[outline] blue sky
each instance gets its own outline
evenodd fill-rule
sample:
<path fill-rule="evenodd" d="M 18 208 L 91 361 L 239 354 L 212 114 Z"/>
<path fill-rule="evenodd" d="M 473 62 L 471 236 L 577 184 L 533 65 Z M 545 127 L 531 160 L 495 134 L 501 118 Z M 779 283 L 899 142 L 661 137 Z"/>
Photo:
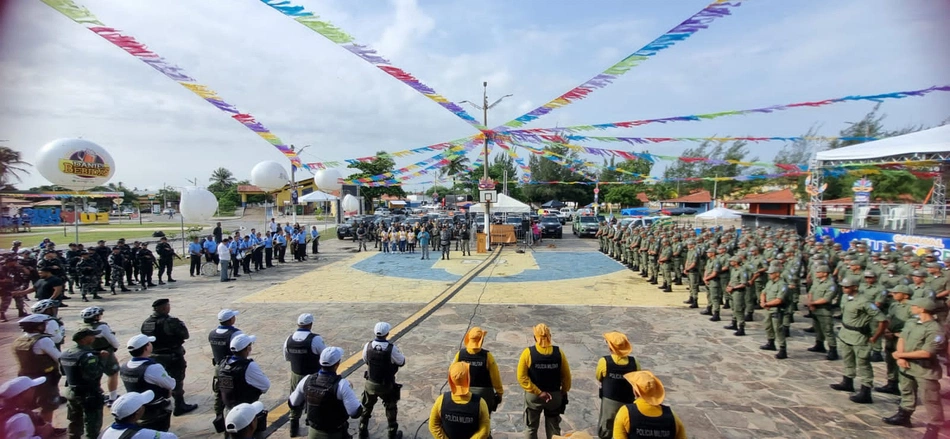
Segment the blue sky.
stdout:
<path fill-rule="evenodd" d="M 916 89 L 950 83 L 950 7 L 944 0 L 800 0 L 792 2 L 749 0 L 706 30 L 641 64 L 607 88 L 531 123 L 532 128 L 706 113 L 844 96 Z M 254 0 L 83 1 L 103 22 L 137 38 L 270 128 L 287 143 L 314 145 L 303 154 L 304 161 L 330 161 L 422 146 L 473 134 L 472 128 L 427 99 L 330 42 Z M 259 160 L 284 160 L 275 149 L 196 96 L 37 0 L 10 0 L 0 28 L 0 137 L 32 162 L 36 148 L 55 138 L 81 136 L 105 146 L 117 161 L 116 181 L 140 188 L 187 184 L 187 178 L 207 179 L 213 169 L 223 165 L 244 179 Z M 453 2 L 417 0 L 297 0 L 454 101 L 481 99 L 481 81 L 489 81 L 489 95 L 515 94 L 490 113 L 490 126 L 506 122 L 583 82 L 704 7 L 708 1 L 505 1 Z M 823 108 L 613 131 L 603 135 L 648 136 L 795 136 L 818 124 L 822 135 L 832 135 L 870 110 L 872 104 L 852 103 Z M 950 93 L 885 103 L 887 126 L 934 125 L 950 117 Z M 753 144 L 753 155 L 770 160 L 782 144 Z M 650 151 L 676 156 L 691 144 L 665 144 Z M 44 184 L 36 171 L 21 186 Z M 426 157 L 418 155 L 398 160 L 401 166 Z"/>

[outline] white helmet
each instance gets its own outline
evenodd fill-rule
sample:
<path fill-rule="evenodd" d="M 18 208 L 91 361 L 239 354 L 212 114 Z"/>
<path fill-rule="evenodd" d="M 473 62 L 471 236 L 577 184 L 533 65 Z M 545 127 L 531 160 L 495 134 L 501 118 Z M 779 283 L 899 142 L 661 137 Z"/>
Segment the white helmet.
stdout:
<path fill-rule="evenodd" d="M 94 307 L 89 307 L 82 310 L 80 315 L 83 320 L 91 319 L 104 313 L 104 309 L 97 306 L 92 306 Z"/>
<path fill-rule="evenodd" d="M 59 307 L 55 301 L 49 299 L 45 299 L 39 301 L 32 305 L 31 310 L 35 313 L 41 313 L 51 308 Z"/>

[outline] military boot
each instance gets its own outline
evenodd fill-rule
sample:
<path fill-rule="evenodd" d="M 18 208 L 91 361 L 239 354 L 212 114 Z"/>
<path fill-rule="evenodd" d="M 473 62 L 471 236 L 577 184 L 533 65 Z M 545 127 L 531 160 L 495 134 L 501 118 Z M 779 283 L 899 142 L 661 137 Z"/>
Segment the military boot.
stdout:
<path fill-rule="evenodd" d="M 765 345 L 760 346 L 760 350 L 774 351 L 778 350 L 776 349 L 775 340 L 773 339 L 769 339 Z"/>
<path fill-rule="evenodd" d="M 776 359 L 786 359 L 787 357 L 787 351 L 785 347 L 781 347 L 778 352 L 775 356 Z"/>
<path fill-rule="evenodd" d="M 715 322 L 721 321 L 720 314 L 719 312 L 715 312 L 709 320 Z"/>
<path fill-rule="evenodd" d="M 898 380 L 888 380 L 886 385 L 879 387 L 875 387 L 873 390 L 876 392 L 895 395 L 901 395 L 898 386 Z"/>
<path fill-rule="evenodd" d="M 299 431 L 299 427 L 300 427 L 298 418 L 290 421 L 290 431 L 289 433 L 290 437 L 296 437 L 300 436 Z"/>
<path fill-rule="evenodd" d="M 711 304 L 704 309 L 704 310 L 700 312 L 700 315 L 712 315 L 712 313 L 711 308 L 712 310 Z"/>
<path fill-rule="evenodd" d="M 664 281 L 662 285 L 657 287 L 659 288 L 657 289 L 664 290 L 668 287 L 668 283 Z"/>
<path fill-rule="evenodd" d="M 644 270 L 640 271 L 640 276 L 645 278 L 649 275 L 648 274 L 646 270 L 647 269 L 642 269 Z"/>
<path fill-rule="evenodd" d="M 740 326 L 737 331 L 734 332 L 734 336 L 744 336 L 746 335 L 744 326 Z"/>
<path fill-rule="evenodd" d="M 667 293 L 671 293 L 673 292 L 671 284 L 670 286 L 668 283 L 662 291 Z"/>
<path fill-rule="evenodd" d="M 185 403 L 184 398 L 180 396 L 174 398 L 175 400 L 175 405 L 173 415 L 177 417 L 188 413 L 197 409 L 199 405 L 193 404 L 189 404 Z"/>
<path fill-rule="evenodd" d="M 831 361 L 835 361 L 839 360 L 839 356 L 836 347 L 829 347 L 828 350 L 827 357 L 826 355 L 826 360 Z"/>
<path fill-rule="evenodd" d="M 840 391 L 854 392 L 853 382 L 853 378 L 848 377 L 844 376 L 841 383 L 835 384 L 831 384 L 830 386 L 833 390 Z"/>
<path fill-rule="evenodd" d="M 682 278 L 677 278 L 679 279 L 676 279 L 674 284 L 678 286 L 682 286 L 683 285 L 683 281 Z"/>
<path fill-rule="evenodd" d="M 689 307 L 690 309 L 694 309 L 699 307 L 697 299 L 693 298 L 695 299 L 692 299 L 692 302 Z"/>
<path fill-rule="evenodd" d="M 722 307 L 722 309 L 731 309 L 731 305 L 730 302 L 726 302 Z"/>
<path fill-rule="evenodd" d="M 657 285 L 659 283 L 656 276 L 654 275 L 655 276 L 651 277 L 650 276 L 649 283 L 653 285 Z"/>
<path fill-rule="evenodd" d="M 815 333 L 815 330 L 814 326 L 813 326 L 803 329 L 804 332 L 809 333 Z"/>
<path fill-rule="evenodd" d="M 733 318 L 731 321 L 730 325 L 724 327 L 724 329 L 731 330 L 738 330 L 737 322 L 736 318 Z"/>
<path fill-rule="evenodd" d="M 862 404 L 869 404 L 873 403 L 871 395 L 871 387 L 862 385 L 860 389 L 849 397 L 852 402 Z"/>
<path fill-rule="evenodd" d="M 882 362 L 885 360 L 884 359 L 881 352 L 879 351 L 873 351 L 871 355 L 870 356 L 870 362 Z"/>
<path fill-rule="evenodd" d="M 744 321 L 747 322 L 754 322 L 753 313 L 749 312 L 745 314 Z"/>
<path fill-rule="evenodd" d="M 908 428 L 912 426 L 911 420 L 912 412 L 906 410 L 902 408 L 898 408 L 898 410 L 896 414 L 890 417 L 883 418 L 882 421 L 887 424 L 891 425 L 908 427 Z"/>
<path fill-rule="evenodd" d="M 687 304 L 692 304 L 693 302 L 693 298 L 691 297 L 689 298 L 685 301 L 682 303 Z"/>
<path fill-rule="evenodd" d="M 784 332 L 784 336 L 787 338 L 791 337 L 790 336 L 790 328 L 788 327 L 783 327 L 782 330 Z"/>
<path fill-rule="evenodd" d="M 812 347 L 807 349 L 807 351 L 811 352 L 822 353 L 827 353 L 827 351 L 825 347 L 823 342 L 816 342 L 816 344 Z"/>

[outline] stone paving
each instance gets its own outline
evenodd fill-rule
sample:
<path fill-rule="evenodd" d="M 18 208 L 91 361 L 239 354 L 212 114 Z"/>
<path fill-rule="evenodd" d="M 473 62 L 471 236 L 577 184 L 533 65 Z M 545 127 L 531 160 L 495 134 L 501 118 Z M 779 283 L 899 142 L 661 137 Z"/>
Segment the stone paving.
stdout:
<path fill-rule="evenodd" d="M 747 328 L 748 337 L 737 338 L 721 327 L 729 322 L 713 323 L 680 304 L 686 297 L 685 287 L 675 287 L 675 293 L 664 294 L 637 275 L 621 268 L 574 279 L 547 281 L 534 277 L 499 281 L 495 275 L 517 277 L 533 259 L 542 271 L 563 252 L 582 265 L 600 266 L 605 263 L 593 240 L 580 240 L 566 233 L 564 240 L 553 240 L 554 247 L 539 246 L 525 256 L 506 248 L 494 264 L 460 291 L 451 301 L 396 342 L 409 359 L 398 378 L 405 386 L 400 404 L 400 425 L 407 437 L 430 437 L 425 423 L 433 399 L 445 388 L 446 369 L 470 322 L 489 331 L 485 345 L 498 359 L 507 395 L 493 419 L 493 437 L 521 437 L 523 397 L 514 375 L 519 353 L 531 343 L 531 326 L 542 321 L 552 328 L 554 342 L 564 348 L 575 376 L 562 431 L 581 430 L 596 434 L 598 406 L 594 370 L 598 358 L 608 353 L 600 334 L 614 329 L 627 333 L 642 365 L 657 374 L 667 387 L 667 401 L 683 420 L 691 438 L 821 437 L 853 438 L 902 438 L 919 436 L 924 431 L 918 421 L 914 430 L 884 426 L 879 419 L 895 412 L 897 396 L 874 394 L 875 405 L 856 405 L 847 400 L 847 394 L 830 390 L 828 384 L 839 381 L 842 362 L 829 362 L 804 350 L 813 343 L 801 330 L 807 323 L 793 324 L 788 360 L 778 361 L 758 347 L 764 340 L 760 314 Z M 320 260 L 286 264 L 225 285 L 208 278 L 190 278 L 179 269 L 177 285 L 107 298 L 100 303 L 107 309 L 106 318 L 123 342 L 136 333 L 154 298 L 169 297 L 172 301 L 172 314 L 185 320 L 193 335 L 186 345 L 189 364 L 185 398 L 200 405 L 197 411 L 172 421 L 172 430 L 184 438 L 212 437 L 210 379 L 212 371 L 206 333 L 216 325 L 215 313 L 224 306 L 241 310 L 236 326 L 259 337 L 252 355 L 272 381 L 272 388 L 262 399 L 268 407 L 276 407 L 287 399 L 287 368 L 279 348 L 295 327 L 294 318 L 301 312 L 315 313 L 316 328 L 330 344 L 343 347 L 348 356 L 359 352 L 376 321 L 384 320 L 396 325 L 450 285 L 453 278 L 430 280 L 374 274 L 354 267 L 382 256 L 374 253 L 355 253 L 352 242 L 323 239 Z M 485 257 L 453 258 L 453 265 L 437 261 L 415 269 L 407 255 L 404 270 L 439 270 L 457 277 Z M 75 329 L 82 303 L 73 299 L 61 313 L 69 329 Z M 7 350 L 19 331 L 14 323 L 0 324 L 0 348 Z M 9 354 L 0 356 L 0 379 L 9 379 L 16 372 L 15 361 Z M 379 405 L 371 422 L 373 438 L 385 438 L 385 422 Z M 359 393 L 363 385 L 362 368 L 348 377 Z M 878 384 L 884 379 L 883 363 L 874 364 Z M 57 411 L 57 425 L 65 425 L 65 410 Z M 270 437 L 288 438 L 286 425 Z M 570 266 L 554 264 L 555 271 L 570 271 Z"/>

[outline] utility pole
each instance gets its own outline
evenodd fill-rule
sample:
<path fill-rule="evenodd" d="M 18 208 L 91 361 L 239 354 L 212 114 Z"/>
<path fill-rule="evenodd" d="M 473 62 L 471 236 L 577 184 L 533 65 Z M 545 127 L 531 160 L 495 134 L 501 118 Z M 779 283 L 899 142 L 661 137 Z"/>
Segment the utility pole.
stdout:
<path fill-rule="evenodd" d="M 512 94 L 504 95 L 493 103 L 489 105 L 487 91 L 487 81 L 483 81 L 483 100 L 481 106 L 466 100 L 459 103 L 467 103 L 475 108 L 483 111 L 483 125 L 488 129 L 488 110 L 494 107 L 506 98 L 513 96 Z M 486 252 L 491 250 L 490 229 L 491 222 L 490 203 L 486 201 L 485 218 Z M 488 182 L 489 176 L 488 170 L 489 162 L 489 153 L 488 149 L 489 139 L 486 134 L 484 141 L 483 157 L 483 179 Z"/>
<path fill-rule="evenodd" d="M 291 198 L 292 220 L 295 225 L 297 221 L 296 214 L 296 204 L 295 200 L 297 199 L 296 192 L 297 194 L 297 185 L 295 175 L 296 166 L 291 161 L 291 180 L 290 184 L 291 192 Z M 298 153 L 298 155 L 311 145 L 304 146 L 299 150 L 295 150 L 295 145 L 290 145 L 290 149 Z M 266 223 L 266 217 L 265 220 Z"/>

